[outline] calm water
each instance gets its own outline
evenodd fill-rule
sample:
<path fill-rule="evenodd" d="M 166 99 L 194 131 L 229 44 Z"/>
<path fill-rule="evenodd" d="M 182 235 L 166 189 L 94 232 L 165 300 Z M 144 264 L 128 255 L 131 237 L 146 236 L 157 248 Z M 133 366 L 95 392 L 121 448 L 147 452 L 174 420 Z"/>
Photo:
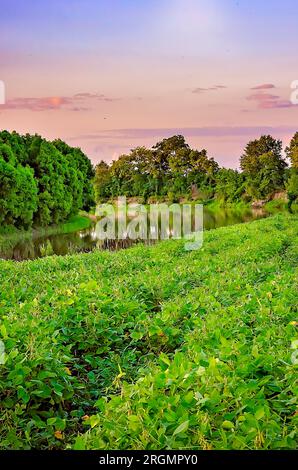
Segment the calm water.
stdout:
<path fill-rule="evenodd" d="M 10 259 L 18 261 L 29 259 L 34 259 L 55 254 L 61 256 L 74 253 L 90 252 L 96 249 L 115 251 L 116 250 L 129 247 L 140 242 L 137 240 L 99 240 L 97 236 L 96 225 L 86 230 L 68 234 L 63 234 L 44 236 L 32 236 L 32 238 L 20 239 L 13 245 L 9 247 L 0 247 L 0 259 Z M 247 222 L 268 216 L 264 211 L 260 210 L 256 211 L 248 210 L 243 211 L 238 210 L 220 209 L 213 211 L 204 208 L 204 230 L 208 230 L 224 226 Z M 144 243 L 151 245 L 157 241 L 149 240 Z"/>

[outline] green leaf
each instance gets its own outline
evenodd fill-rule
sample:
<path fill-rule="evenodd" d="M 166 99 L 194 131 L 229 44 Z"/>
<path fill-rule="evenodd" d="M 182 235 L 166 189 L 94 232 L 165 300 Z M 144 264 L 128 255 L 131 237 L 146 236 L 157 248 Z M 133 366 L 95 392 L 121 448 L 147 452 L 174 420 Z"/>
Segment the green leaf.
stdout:
<path fill-rule="evenodd" d="M 262 419 L 265 415 L 265 411 L 264 408 L 258 408 L 256 412 L 255 413 L 255 418 L 258 420 Z"/>
<path fill-rule="evenodd" d="M 139 416 L 134 415 L 130 415 L 128 418 L 129 424 L 129 428 L 133 431 L 137 431 L 139 429 L 140 425 L 140 421 L 138 417 Z"/>
<path fill-rule="evenodd" d="M 181 433 L 186 431 L 188 428 L 189 424 L 189 420 L 187 420 L 185 421 L 177 427 L 173 434 L 173 436 L 174 436 Z"/>
<path fill-rule="evenodd" d="M 2 324 L 0 328 L 0 332 L 3 338 L 6 339 L 8 338 L 7 331 L 7 330 L 4 324 Z"/>
<path fill-rule="evenodd" d="M 230 421 L 226 420 L 222 423 L 223 430 L 224 429 L 230 430 L 234 428 L 234 424 Z"/>
<path fill-rule="evenodd" d="M 19 399 L 21 399 L 24 403 L 28 403 L 30 399 L 30 396 L 24 388 L 19 388 L 17 394 Z"/>
<path fill-rule="evenodd" d="M 57 418 L 56 417 L 52 417 L 48 419 L 47 420 L 47 425 L 51 426 L 55 424 Z"/>
<path fill-rule="evenodd" d="M 163 353 L 161 353 L 159 357 L 159 359 L 167 365 L 170 366 L 171 364 L 171 362 L 167 355 Z"/>
<path fill-rule="evenodd" d="M 77 436 L 73 447 L 74 450 L 85 450 L 85 443 L 84 439 L 81 436 Z"/>
<path fill-rule="evenodd" d="M 137 340 L 141 339 L 144 335 L 144 333 L 139 331 L 135 331 L 133 332 L 132 332 L 130 336 L 131 336 L 131 338 L 137 341 Z"/>
<path fill-rule="evenodd" d="M 92 429 L 93 428 L 99 424 L 100 422 L 100 417 L 97 415 L 93 415 L 89 418 L 89 422 Z"/>

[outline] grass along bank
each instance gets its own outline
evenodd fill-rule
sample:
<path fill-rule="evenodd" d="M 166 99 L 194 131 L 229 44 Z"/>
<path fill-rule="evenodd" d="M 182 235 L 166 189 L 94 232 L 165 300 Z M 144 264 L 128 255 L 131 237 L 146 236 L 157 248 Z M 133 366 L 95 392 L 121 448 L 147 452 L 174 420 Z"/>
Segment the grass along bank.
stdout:
<path fill-rule="evenodd" d="M 297 347 L 298 216 L 280 214 L 271 218 L 206 232 L 203 249 L 186 253 L 183 241 L 166 241 L 152 247 L 139 246 L 114 253 L 105 252 L 48 258 L 22 263 L 0 261 L 0 334 L 6 350 L 6 363 L 0 367 L 1 416 L 0 421 L 0 447 L 8 449 L 39 448 L 112 449 L 274 449 L 295 448 L 297 444 L 297 367 L 293 363 L 293 348 Z"/>
<path fill-rule="evenodd" d="M 55 227 L 53 227 L 53 234 L 64 233 L 70 233 L 75 232 L 89 228 L 92 224 L 92 219 L 88 216 L 87 212 L 86 214 L 81 214 L 74 216 L 68 220 L 68 221 L 61 225 L 56 227 L 56 231 L 55 232 Z"/>

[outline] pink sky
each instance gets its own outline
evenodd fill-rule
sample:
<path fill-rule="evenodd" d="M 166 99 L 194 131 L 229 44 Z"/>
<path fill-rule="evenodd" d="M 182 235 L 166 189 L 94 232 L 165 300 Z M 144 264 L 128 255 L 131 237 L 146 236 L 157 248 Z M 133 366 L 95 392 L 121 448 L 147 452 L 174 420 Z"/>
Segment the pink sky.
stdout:
<path fill-rule="evenodd" d="M 162 138 L 177 133 L 184 134 L 190 145 L 199 148 L 204 147 L 222 165 L 236 167 L 246 141 L 269 132 L 287 143 L 297 129 L 298 107 L 291 104 L 291 82 L 298 78 L 298 70 L 295 49 L 298 34 L 290 9 L 295 3 L 291 0 L 280 2 L 273 0 L 270 11 L 255 1 L 233 2 L 229 0 L 171 0 L 151 1 L 145 6 L 133 0 L 117 1 L 73 0 L 73 9 L 64 1 L 53 1 L 51 6 L 43 6 L 34 0 L 16 2 L 3 0 L 7 5 L 0 23 L 2 42 L 0 41 L 0 79 L 6 84 L 6 105 L 0 105 L 0 128 L 40 134 L 50 139 L 60 137 L 72 145 L 81 147 L 95 163 L 103 158 L 108 162 L 137 145 L 150 146 Z M 23 9 L 13 9 L 12 3 L 22 4 Z"/>

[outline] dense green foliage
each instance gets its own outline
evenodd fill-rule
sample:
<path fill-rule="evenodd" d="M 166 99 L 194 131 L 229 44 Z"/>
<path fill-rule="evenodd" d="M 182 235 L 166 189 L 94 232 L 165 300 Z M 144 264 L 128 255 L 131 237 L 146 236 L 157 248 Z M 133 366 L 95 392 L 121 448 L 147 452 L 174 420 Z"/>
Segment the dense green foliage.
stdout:
<path fill-rule="evenodd" d="M 0 366 L 0 447 L 8 449 L 42 448 L 109 449 L 162 448 L 221 449 L 288 449 L 297 447 L 297 369 L 293 356 L 297 344 L 298 218 L 294 215 L 278 215 L 272 218 L 206 232 L 203 249 L 192 252 L 185 251 L 183 240 L 164 242 L 152 247 L 139 246 L 115 253 L 95 252 L 91 254 L 48 258 L 25 263 L 0 262 L 0 336 L 6 348 L 6 363 Z"/>
<path fill-rule="evenodd" d="M 271 194 L 276 190 L 284 187 L 285 169 L 288 166 L 282 156 L 282 142 L 274 139 L 270 136 L 262 136 L 260 139 L 252 141 L 248 143 L 240 160 L 240 165 L 246 179 L 246 189 L 249 196 L 256 199 L 265 198 Z"/>
<path fill-rule="evenodd" d="M 183 198 L 204 200 L 214 198 L 223 202 L 250 201 L 257 199 L 270 199 L 275 192 L 285 190 L 286 170 L 287 164 L 282 155 L 282 143 L 270 136 L 264 136 L 248 143 L 240 160 L 241 173 L 235 170 L 220 168 L 213 158 L 209 158 L 206 150 L 197 151 L 190 148 L 183 136 L 178 135 L 163 140 L 150 149 L 140 147 L 133 150 L 127 155 L 123 155 L 109 166 L 103 161 L 97 165 L 94 184 L 97 202 L 118 196 L 140 197 L 144 202 L 151 202 L 162 198 L 172 202 Z M 293 154 L 294 143 L 290 149 Z"/>
<path fill-rule="evenodd" d="M 218 170 L 218 165 L 212 158 L 208 158 L 206 150 L 199 151 L 190 149 L 183 136 L 174 136 L 157 143 L 152 149 L 139 147 L 131 151 L 130 155 L 122 155 L 109 167 L 105 162 L 101 162 L 96 166 L 95 183 L 95 191 L 97 200 L 121 195 L 132 196 L 140 196 L 147 201 L 154 196 L 162 196 L 174 199 L 187 193 L 193 188 L 200 187 L 201 192 L 209 196 L 215 183 L 215 175 Z"/>
<path fill-rule="evenodd" d="M 22 136 L 15 132 L 1 131 L 0 136 L 0 225 L 12 225 L 18 228 L 27 228 L 33 225 L 44 226 L 52 224 L 57 224 L 67 219 L 72 215 L 76 214 L 80 208 L 88 209 L 92 203 L 93 193 L 91 181 L 93 174 L 93 170 L 90 160 L 84 155 L 80 149 L 70 147 L 60 140 L 49 142 L 37 135 L 28 135 Z"/>
<path fill-rule="evenodd" d="M 294 168 L 298 170 L 298 132 L 297 132 L 292 139 L 289 145 L 286 149 L 286 153 L 288 158 L 291 160 L 292 166 Z"/>
<path fill-rule="evenodd" d="M 287 190 L 289 202 L 289 208 L 291 208 L 294 201 L 298 199 L 298 131 L 291 141 L 289 146 L 286 148 L 286 152 L 287 156 L 290 160 L 292 165 L 287 183 Z"/>

